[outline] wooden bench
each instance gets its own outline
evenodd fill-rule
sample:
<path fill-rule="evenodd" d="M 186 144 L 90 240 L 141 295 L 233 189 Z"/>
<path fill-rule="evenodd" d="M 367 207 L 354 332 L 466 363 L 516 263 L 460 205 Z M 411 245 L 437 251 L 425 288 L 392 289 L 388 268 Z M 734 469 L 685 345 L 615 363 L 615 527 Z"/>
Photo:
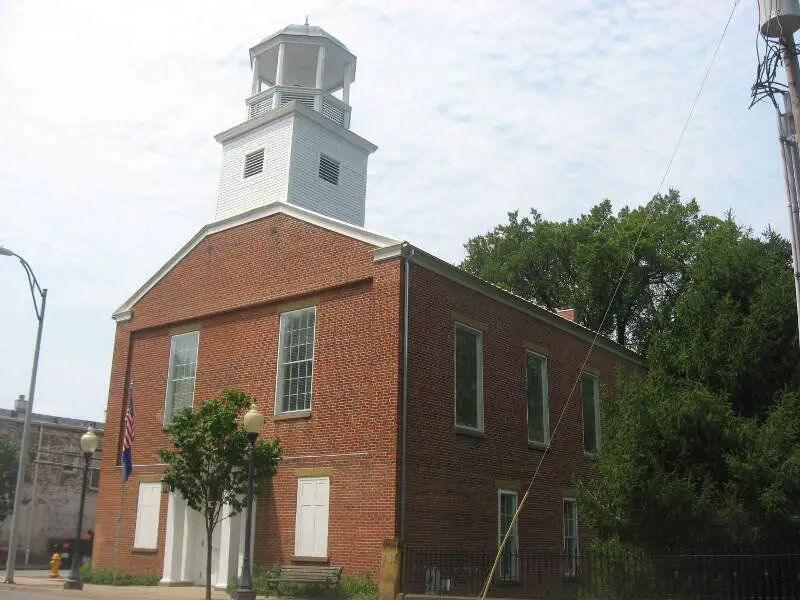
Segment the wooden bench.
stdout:
<path fill-rule="evenodd" d="M 271 588 L 277 590 L 277 586 L 281 583 L 301 583 L 331 586 L 335 586 L 338 591 L 343 568 L 315 565 L 288 565 L 281 566 L 278 573 L 275 577 L 268 579 L 268 583 Z"/>

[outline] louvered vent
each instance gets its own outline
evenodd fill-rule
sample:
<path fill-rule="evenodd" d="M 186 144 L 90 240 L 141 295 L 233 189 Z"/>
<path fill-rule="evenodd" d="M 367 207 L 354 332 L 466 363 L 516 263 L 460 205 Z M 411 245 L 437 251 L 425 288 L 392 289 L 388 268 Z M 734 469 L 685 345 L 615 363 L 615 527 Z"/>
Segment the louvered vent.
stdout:
<path fill-rule="evenodd" d="M 257 174 L 263 172 L 264 154 L 264 147 L 258 150 L 245 156 L 244 171 L 243 177 L 246 178 Z"/>
<path fill-rule="evenodd" d="M 319 177 L 324 180 L 335 185 L 338 185 L 340 170 L 340 163 L 337 161 L 321 153 L 319 164 Z"/>

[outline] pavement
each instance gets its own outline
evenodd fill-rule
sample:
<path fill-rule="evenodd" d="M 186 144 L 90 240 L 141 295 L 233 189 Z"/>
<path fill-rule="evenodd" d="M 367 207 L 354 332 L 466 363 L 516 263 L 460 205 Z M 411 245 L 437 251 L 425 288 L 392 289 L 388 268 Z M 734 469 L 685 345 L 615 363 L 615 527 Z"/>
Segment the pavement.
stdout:
<path fill-rule="evenodd" d="M 5 579 L 5 572 L 0 570 L 0 600 L 64 600 L 68 597 L 83 600 L 203 600 L 205 596 L 203 587 L 178 586 L 174 587 L 162 586 L 119 586 L 84 584 L 83 590 L 64 590 L 63 586 L 69 573 L 69 569 L 61 569 L 59 578 L 51 578 L 48 571 L 16 571 L 13 584 L 2 583 Z M 212 600 L 231 600 L 225 591 L 212 589 Z"/>

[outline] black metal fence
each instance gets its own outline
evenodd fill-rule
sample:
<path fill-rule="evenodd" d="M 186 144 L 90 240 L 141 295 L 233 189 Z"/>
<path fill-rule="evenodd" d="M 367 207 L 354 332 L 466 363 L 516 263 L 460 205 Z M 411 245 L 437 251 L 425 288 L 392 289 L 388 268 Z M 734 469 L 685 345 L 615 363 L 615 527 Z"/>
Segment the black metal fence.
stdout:
<path fill-rule="evenodd" d="M 671 599 L 678 600 L 777 600 L 800 599 L 800 552 L 742 553 L 689 553 L 665 555 L 655 555 L 626 551 L 593 551 L 570 555 L 557 551 L 541 550 L 506 554 L 499 564 L 492 581 L 488 596 L 536 598 L 551 600 L 593 598 L 631 600 Z M 404 548 L 402 552 L 403 592 L 420 594 L 474 596 L 479 595 L 491 569 L 495 556 L 494 551 L 424 549 Z"/>

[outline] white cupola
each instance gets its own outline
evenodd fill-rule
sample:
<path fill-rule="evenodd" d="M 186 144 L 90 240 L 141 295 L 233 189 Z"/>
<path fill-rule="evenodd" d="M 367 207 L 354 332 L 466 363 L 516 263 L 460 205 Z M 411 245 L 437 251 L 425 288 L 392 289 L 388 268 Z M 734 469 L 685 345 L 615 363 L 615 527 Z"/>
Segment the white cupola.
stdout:
<path fill-rule="evenodd" d="M 247 113 L 244 122 L 215 136 L 223 147 L 222 168 L 215 220 L 221 220 L 278 201 L 291 204 L 360 226 L 364 225 L 367 161 L 376 146 L 350 131 L 349 91 L 355 75 L 356 59 L 341 42 L 320 28 L 306 24 L 289 26 L 265 39 L 249 50 L 253 77 L 251 95 L 246 101 Z"/>

